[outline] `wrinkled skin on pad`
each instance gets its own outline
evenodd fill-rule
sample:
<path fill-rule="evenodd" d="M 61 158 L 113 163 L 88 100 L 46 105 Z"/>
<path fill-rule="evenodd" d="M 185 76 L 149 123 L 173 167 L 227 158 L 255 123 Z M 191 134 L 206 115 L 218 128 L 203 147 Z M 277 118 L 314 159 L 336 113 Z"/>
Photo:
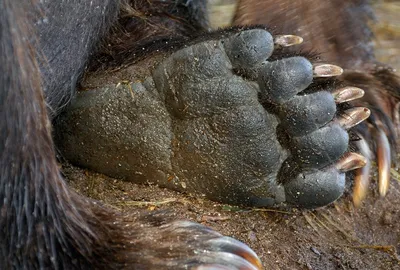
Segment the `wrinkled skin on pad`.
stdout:
<path fill-rule="evenodd" d="M 274 44 L 270 34 L 263 29 L 252 29 L 233 35 L 229 38 L 207 40 L 180 50 L 159 62 L 151 64 L 154 68 L 146 78 L 136 77 L 131 85 L 113 84 L 100 86 L 95 89 L 79 93 L 76 100 L 69 109 L 58 121 L 56 139 L 58 146 L 66 158 L 75 164 L 115 177 L 137 182 L 150 182 L 166 187 L 192 193 L 202 194 L 211 199 L 226 203 L 255 206 L 272 206 L 285 202 L 302 207 L 319 207 L 330 203 L 340 197 L 344 189 L 344 175 L 334 165 L 347 149 L 349 139 L 346 131 L 336 124 L 331 124 L 336 112 L 336 106 L 332 95 L 324 90 L 306 95 L 301 94 L 313 81 L 313 65 L 304 57 L 287 57 L 274 61 L 267 61 L 273 52 Z M 247 72 L 258 76 L 254 80 L 239 75 Z M 278 127 L 289 139 L 283 144 Z M 289 168 L 297 168 L 295 173 L 279 173 Z M 330 141 L 321 138 L 335 138 Z"/>

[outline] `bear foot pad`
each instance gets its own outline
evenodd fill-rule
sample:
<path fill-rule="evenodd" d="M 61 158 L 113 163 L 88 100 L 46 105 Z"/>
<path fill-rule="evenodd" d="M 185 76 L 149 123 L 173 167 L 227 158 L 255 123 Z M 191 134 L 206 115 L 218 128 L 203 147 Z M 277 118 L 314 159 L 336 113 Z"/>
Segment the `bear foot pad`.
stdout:
<path fill-rule="evenodd" d="M 187 192 L 202 194 L 211 199 L 226 203 L 263 207 L 276 205 L 284 202 L 301 207 L 312 208 L 327 205 L 342 195 L 345 185 L 345 172 L 362 166 L 366 163 L 362 156 L 348 152 L 349 136 L 346 130 L 370 116 L 367 108 L 353 108 L 337 114 L 337 104 L 362 96 L 362 90 L 349 87 L 332 90 L 332 84 L 320 83 L 324 78 L 340 75 L 341 70 L 338 66 L 323 64 L 313 64 L 305 57 L 282 53 L 282 47 L 298 44 L 299 39 L 282 36 L 274 37 L 264 29 L 250 29 L 235 33 L 221 33 L 220 37 L 196 43 L 174 52 L 157 64 L 146 79 L 139 82 L 109 85 L 80 93 L 69 109 L 56 122 L 56 142 L 63 155 L 74 164 L 114 177 L 142 183 L 150 183 Z"/>

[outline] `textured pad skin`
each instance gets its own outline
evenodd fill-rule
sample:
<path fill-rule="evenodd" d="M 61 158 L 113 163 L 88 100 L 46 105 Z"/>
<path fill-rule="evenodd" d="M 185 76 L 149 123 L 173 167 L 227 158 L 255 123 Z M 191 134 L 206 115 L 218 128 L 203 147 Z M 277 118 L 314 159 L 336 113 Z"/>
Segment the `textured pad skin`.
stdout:
<path fill-rule="evenodd" d="M 128 69 L 123 76 L 133 70 L 129 84 L 117 83 L 115 74 L 104 79 L 109 84 L 104 83 L 92 90 L 80 92 L 70 108 L 58 119 L 56 141 L 64 156 L 73 163 L 115 177 L 142 183 L 152 183 L 177 190 L 204 195 L 210 199 L 232 204 L 259 206 L 272 206 L 285 202 L 302 207 L 319 207 L 330 203 L 340 197 L 344 189 L 344 175 L 335 169 L 333 165 L 348 148 L 348 133 L 332 121 L 336 113 L 336 105 L 331 94 L 323 90 L 307 94 L 302 94 L 313 81 L 313 65 L 304 57 L 294 56 L 272 61 L 267 60 L 274 52 L 273 38 L 267 31 L 260 29 L 251 29 L 219 39 L 208 40 L 186 47 L 148 65 L 150 72 L 137 76 L 138 67 Z M 252 74 L 251 78 L 242 74 Z"/>

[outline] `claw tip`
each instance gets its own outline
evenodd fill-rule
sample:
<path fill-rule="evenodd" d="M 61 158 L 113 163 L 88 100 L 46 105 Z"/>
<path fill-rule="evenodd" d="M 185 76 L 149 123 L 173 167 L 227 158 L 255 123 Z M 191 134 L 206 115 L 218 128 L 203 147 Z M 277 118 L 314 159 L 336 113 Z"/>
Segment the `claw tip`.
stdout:
<path fill-rule="evenodd" d="M 287 47 L 300 44 L 303 42 L 303 38 L 299 36 L 293 35 L 278 35 L 275 39 L 275 44 L 282 47 Z"/>
<path fill-rule="evenodd" d="M 317 77 L 332 77 L 341 75 L 343 73 L 343 69 L 340 67 L 335 65 L 329 64 L 320 64 L 315 66 L 314 67 L 314 76 Z"/>
<path fill-rule="evenodd" d="M 346 87 L 336 90 L 332 93 L 334 97 L 336 103 L 342 103 L 354 100 L 363 97 L 365 93 L 364 90 L 361 89 L 356 87 Z"/>

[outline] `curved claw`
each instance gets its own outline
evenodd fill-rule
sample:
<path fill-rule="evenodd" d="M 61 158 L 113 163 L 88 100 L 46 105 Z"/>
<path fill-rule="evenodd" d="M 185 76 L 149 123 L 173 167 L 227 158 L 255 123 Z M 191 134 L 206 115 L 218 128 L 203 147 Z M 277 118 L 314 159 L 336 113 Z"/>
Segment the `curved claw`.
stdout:
<path fill-rule="evenodd" d="M 336 163 L 336 167 L 339 171 L 344 172 L 350 171 L 353 170 L 364 167 L 367 164 L 368 160 L 363 156 L 359 154 L 352 152 L 348 152 L 350 153 L 345 153 L 341 159 Z"/>
<path fill-rule="evenodd" d="M 293 35 L 277 35 L 274 40 L 275 45 L 276 45 L 279 47 L 289 47 L 294 45 L 298 45 L 302 43 L 303 42 L 303 38 L 299 36 Z"/>
<path fill-rule="evenodd" d="M 341 75 L 343 73 L 343 69 L 340 67 L 335 65 L 329 64 L 318 64 L 313 67 L 314 77 L 332 77 Z"/>
<path fill-rule="evenodd" d="M 332 94 L 334 97 L 335 101 L 337 104 L 346 102 L 361 98 L 362 97 L 363 97 L 365 92 L 361 89 L 356 87 L 345 87 L 336 90 L 332 92 Z"/>
<path fill-rule="evenodd" d="M 349 129 L 357 125 L 361 122 L 365 120 L 370 116 L 371 112 L 368 108 L 362 107 L 356 107 L 347 110 L 342 114 L 338 117 L 337 122 L 345 129 Z"/>
<path fill-rule="evenodd" d="M 241 257 L 231 253 L 227 252 L 212 252 L 207 254 L 194 263 L 193 267 L 189 267 L 189 269 L 202 270 L 211 270 L 215 269 L 222 270 L 226 269 L 249 270 L 259 270 L 263 269 L 257 266 L 256 266 L 250 262 Z"/>
<path fill-rule="evenodd" d="M 387 137 L 383 130 L 379 129 L 378 131 L 377 146 L 377 157 L 378 165 L 379 187 L 379 192 L 381 196 L 385 196 L 389 188 L 390 180 L 391 155 L 390 145 Z"/>
<path fill-rule="evenodd" d="M 357 142 L 361 154 L 366 158 L 367 162 L 365 166 L 356 170 L 356 173 L 354 181 L 353 198 L 353 203 L 356 207 L 360 206 L 362 202 L 366 196 L 368 189 L 370 181 L 371 160 L 372 154 L 370 148 L 364 138 L 360 135 L 357 135 L 362 139 Z"/>
<path fill-rule="evenodd" d="M 210 245 L 214 251 L 227 252 L 231 253 L 243 258 L 244 259 L 253 265 L 257 269 L 262 269 L 262 264 L 255 252 L 246 245 L 239 241 L 229 237 L 223 237 L 221 238 L 215 238 L 207 241 Z"/>

